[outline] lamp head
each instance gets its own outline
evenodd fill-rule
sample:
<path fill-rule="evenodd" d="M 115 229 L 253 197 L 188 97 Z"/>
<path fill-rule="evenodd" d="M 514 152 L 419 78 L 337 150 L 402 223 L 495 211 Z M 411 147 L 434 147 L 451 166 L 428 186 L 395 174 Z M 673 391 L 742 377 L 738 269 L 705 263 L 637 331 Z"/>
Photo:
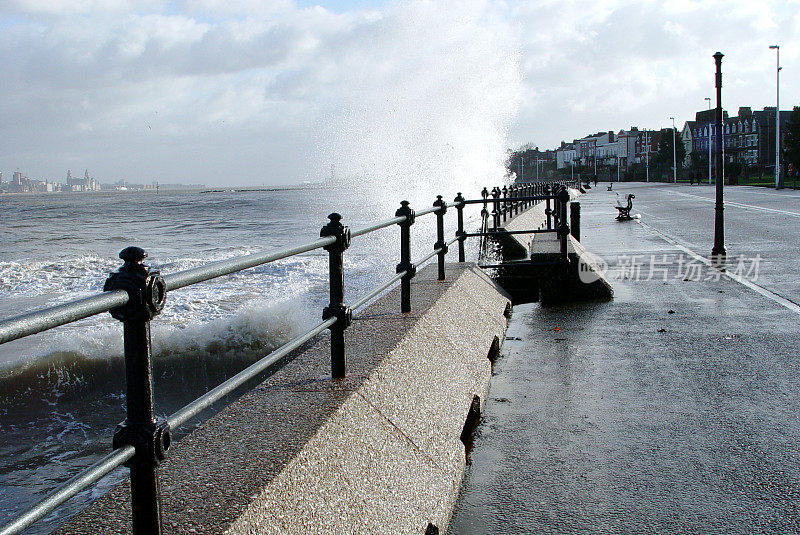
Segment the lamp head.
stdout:
<path fill-rule="evenodd" d="M 771 45 L 770 44 L 769 49 L 778 49 L 781 47 L 778 45 Z"/>

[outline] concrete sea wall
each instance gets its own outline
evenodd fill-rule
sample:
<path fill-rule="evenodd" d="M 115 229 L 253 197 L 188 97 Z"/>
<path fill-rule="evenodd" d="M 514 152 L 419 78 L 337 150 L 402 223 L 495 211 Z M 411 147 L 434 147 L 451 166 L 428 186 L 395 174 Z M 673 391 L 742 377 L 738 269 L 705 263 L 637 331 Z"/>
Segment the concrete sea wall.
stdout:
<path fill-rule="evenodd" d="M 399 290 L 389 292 L 362 312 L 346 332 L 348 375 L 341 381 L 330 381 L 329 348 L 327 336 L 260 385 L 237 400 L 178 443 L 160 469 L 164 525 L 166 533 L 222 533 L 237 534 L 320 533 L 431 534 L 445 532 L 465 469 L 465 447 L 460 438 L 469 415 L 484 403 L 491 373 L 490 354 L 504 337 L 510 302 L 506 294 L 472 263 L 447 265 L 447 281 L 437 282 L 435 266 L 420 270 L 412 285 L 412 313 L 399 313 Z M 128 533 L 130 529 L 129 489 L 126 484 L 118 486 L 62 528 L 59 533 Z"/>

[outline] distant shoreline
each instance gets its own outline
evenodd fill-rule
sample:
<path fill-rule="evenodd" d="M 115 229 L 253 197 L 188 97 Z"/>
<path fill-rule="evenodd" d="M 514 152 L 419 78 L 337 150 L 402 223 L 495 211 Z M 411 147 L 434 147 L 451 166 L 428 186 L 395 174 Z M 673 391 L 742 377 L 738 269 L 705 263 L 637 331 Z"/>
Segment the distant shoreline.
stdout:
<path fill-rule="evenodd" d="M 184 192 L 191 193 L 218 193 L 241 192 L 265 192 L 288 191 L 324 188 L 324 184 L 308 184 L 306 185 L 278 186 L 248 186 L 226 187 L 203 186 L 179 188 L 164 188 L 162 187 L 157 190 L 153 188 L 141 189 L 113 190 L 69 191 L 54 191 L 46 192 L 42 191 L 26 192 L 16 192 L 0 191 L 0 197 L 7 196 L 38 196 L 45 195 L 49 196 L 64 195 L 103 194 L 120 194 L 153 193 L 151 194 Z"/>

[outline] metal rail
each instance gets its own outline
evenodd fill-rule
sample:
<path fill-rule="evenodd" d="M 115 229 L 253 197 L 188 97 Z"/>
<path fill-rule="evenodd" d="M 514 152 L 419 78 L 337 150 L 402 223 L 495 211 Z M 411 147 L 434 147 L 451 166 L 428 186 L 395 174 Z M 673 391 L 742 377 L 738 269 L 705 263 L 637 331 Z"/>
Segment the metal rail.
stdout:
<path fill-rule="evenodd" d="M 12 535 L 20 532 L 47 515 L 69 499 L 84 489 L 98 481 L 116 468 L 122 465 L 134 456 L 135 448 L 131 446 L 125 446 L 114 451 L 73 478 L 68 481 L 58 490 L 33 507 L 10 523 L 0 528 L 0 535 Z"/>
<path fill-rule="evenodd" d="M 324 247 L 336 242 L 334 238 L 329 237 L 320 239 L 309 243 L 272 252 L 254 254 L 213 262 L 205 265 L 164 276 L 167 292 L 230 274 L 292 256 Z"/>
<path fill-rule="evenodd" d="M 127 304 L 128 300 L 128 294 L 122 290 L 113 292 L 99 294 L 39 311 L 20 315 L 0 322 L 0 343 L 4 343 L 21 338 L 96 315 Z"/>
<path fill-rule="evenodd" d="M 163 276 L 142 264 L 146 254 L 142 249 L 130 247 L 119 253 L 125 264 L 107 280 L 102 293 L 68 303 L 24 314 L 0 322 L 0 344 L 106 312 L 123 323 L 128 415 L 114 434 L 114 451 L 63 485 L 59 490 L 0 529 L 0 535 L 17 534 L 54 510 L 67 500 L 123 464 L 131 468 L 131 494 L 134 534 L 161 534 L 161 518 L 157 466 L 166 456 L 171 444 L 171 429 L 181 426 L 221 399 L 271 367 L 288 362 L 291 353 L 326 330 L 331 330 L 332 377 L 343 377 L 345 372 L 344 331 L 350 324 L 354 309 L 359 309 L 396 283 L 401 282 L 401 311 L 411 311 L 410 283 L 418 267 L 438 256 L 439 280 L 445 279 L 445 257 L 451 244 L 459 243 L 459 262 L 464 262 L 464 242 L 468 237 L 504 234 L 488 231 L 488 204 L 492 203 L 496 229 L 499 225 L 499 220 L 526 208 L 536 201 L 546 201 L 550 226 L 549 201 L 556 200 L 560 209 L 552 213 L 565 225 L 566 204 L 563 196 L 550 195 L 551 189 L 564 186 L 537 184 L 507 187 L 493 189 L 491 201 L 485 187 L 479 200 L 466 200 L 459 193 L 453 203 L 444 202 L 440 195 L 432 206 L 415 212 L 405 200 L 393 217 L 352 231 L 342 224 L 340 214 L 331 214 L 318 239 L 301 245 L 223 260 Z M 167 292 L 203 282 L 323 247 L 329 253 L 330 303 L 323 311 L 323 321 L 280 347 L 160 422 L 156 422 L 153 412 L 152 385 L 152 365 L 150 351 L 150 321 L 161 312 Z M 344 303 L 342 258 L 352 239 L 394 225 L 401 228 L 401 254 L 395 275 L 348 306 Z M 437 240 L 432 251 L 413 264 L 410 259 L 410 229 L 416 219 L 432 213 L 437 217 Z M 464 232 L 463 211 L 466 205 L 483 203 L 481 233 Z M 449 207 L 458 211 L 458 229 L 454 238 L 445 241 L 443 219 Z M 505 232 L 511 234 L 545 232 L 537 230 Z"/>

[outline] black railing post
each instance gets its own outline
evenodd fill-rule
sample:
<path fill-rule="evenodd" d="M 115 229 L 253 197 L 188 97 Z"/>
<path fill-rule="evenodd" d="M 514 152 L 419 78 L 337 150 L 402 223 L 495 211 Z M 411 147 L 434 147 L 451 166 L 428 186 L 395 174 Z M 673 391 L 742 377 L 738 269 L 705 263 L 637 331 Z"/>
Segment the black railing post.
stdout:
<path fill-rule="evenodd" d="M 125 465 L 130 468 L 131 484 L 132 534 L 136 535 L 161 534 L 161 511 L 157 466 L 165 457 L 171 442 L 170 428 L 166 422 L 156 423 L 153 404 L 153 383 L 151 349 L 150 320 L 162 311 L 166 295 L 166 286 L 158 271 L 150 271 L 142 262 L 147 256 L 145 251 L 137 247 L 128 247 L 120 252 L 119 257 L 126 262 L 116 273 L 112 273 L 104 285 L 103 291 L 125 290 L 130 298 L 125 306 L 110 311 L 112 316 L 123 322 L 127 412 L 125 421 L 117 426 L 113 439 L 114 450 L 129 444 L 135 448 L 135 456 Z"/>
<path fill-rule="evenodd" d="M 500 190 L 498 187 L 494 187 L 492 191 L 493 203 L 493 213 L 492 211 L 493 218 L 493 225 L 496 230 L 500 227 L 500 204 L 499 200 L 500 194 Z"/>
<path fill-rule="evenodd" d="M 329 254 L 329 292 L 330 300 L 329 305 L 323 309 L 323 321 L 335 317 L 337 321 L 329 327 L 331 335 L 331 375 L 335 380 L 346 376 L 346 362 L 344 332 L 352 321 L 352 310 L 344 304 L 343 252 L 349 247 L 351 240 L 350 229 L 341 224 L 341 214 L 333 213 L 328 216 L 330 222 L 320 230 L 320 237 L 336 237 L 335 243 L 323 247 Z"/>
<path fill-rule="evenodd" d="M 547 222 L 547 230 L 552 229 L 552 220 L 551 201 L 550 197 L 551 190 L 549 185 L 544 185 L 543 192 L 546 197 L 547 195 L 545 207 L 545 211 Z"/>
<path fill-rule="evenodd" d="M 415 219 L 415 212 L 409 206 L 409 202 L 405 200 L 401 202 L 401 207 L 395 213 L 395 217 L 406 217 L 404 221 L 398 223 L 401 229 L 401 260 L 396 269 L 396 273 L 406 273 L 401 280 L 401 312 L 405 313 L 411 311 L 411 297 L 410 282 L 416 272 L 416 266 L 411 262 L 410 239 L 410 228 L 413 224 Z"/>
<path fill-rule="evenodd" d="M 580 203 L 576 202 L 572 202 L 570 205 L 570 221 L 571 233 L 574 238 L 578 241 L 580 241 Z"/>
<path fill-rule="evenodd" d="M 502 189 L 502 199 L 503 197 L 502 206 L 502 222 L 506 222 L 509 203 L 508 198 L 508 189 L 505 185 Z"/>
<path fill-rule="evenodd" d="M 559 215 L 558 220 L 558 234 L 561 240 L 561 254 L 564 261 L 568 261 L 568 235 L 571 233 L 567 221 L 567 208 L 570 198 L 568 191 L 562 188 L 557 197 L 557 208 Z"/>
<path fill-rule="evenodd" d="M 514 198 L 513 205 L 513 209 L 512 213 L 516 216 L 519 212 L 519 202 L 517 199 L 520 195 L 519 196 L 519 191 L 520 187 L 518 186 L 512 186 L 512 197 Z"/>
<path fill-rule="evenodd" d="M 458 193 L 454 200 L 456 204 L 457 214 L 457 228 L 456 235 L 458 238 L 458 254 L 459 262 L 465 262 L 465 242 L 466 238 L 464 228 L 464 218 L 463 214 L 464 206 L 464 198 L 461 192 Z"/>
<path fill-rule="evenodd" d="M 442 195 L 437 195 L 437 198 L 433 205 L 439 208 L 435 211 L 437 222 L 437 241 L 434 246 L 434 250 L 439 250 L 438 257 L 438 280 L 445 280 L 445 256 L 448 251 L 448 246 L 444 238 L 444 216 L 447 210 L 447 204 L 443 200 Z"/>
<path fill-rule="evenodd" d="M 483 206 L 481 211 L 481 215 L 482 225 L 487 223 L 489 214 L 488 207 L 488 199 L 489 193 L 486 187 L 484 187 L 481 192 L 481 195 L 483 199 Z M 486 228 L 482 228 L 482 232 L 488 229 Z M 485 226 L 488 227 L 488 224 Z"/>

